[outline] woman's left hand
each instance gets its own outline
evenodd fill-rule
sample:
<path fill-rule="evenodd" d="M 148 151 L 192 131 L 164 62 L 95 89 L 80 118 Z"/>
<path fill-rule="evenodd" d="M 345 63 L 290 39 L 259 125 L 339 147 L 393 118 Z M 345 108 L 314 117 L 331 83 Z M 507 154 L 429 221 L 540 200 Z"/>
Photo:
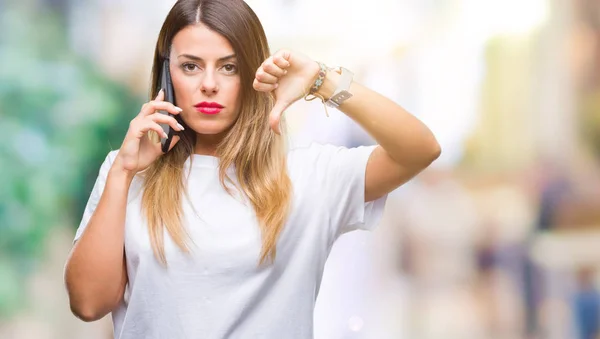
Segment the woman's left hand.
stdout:
<path fill-rule="evenodd" d="M 287 50 L 280 50 L 264 61 L 255 74 L 255 78 L 253 84 L 254 90 L 265 92 L 274 92 L 276 102 L 270 116 L 270 127 L 278 134 L 280 133 L 279 126 L 280 118 L 284 110 L 301 98 L 308 94 L 310 89 L 318 75 L 320 68 L 317 62 L 300 53 Z"/>

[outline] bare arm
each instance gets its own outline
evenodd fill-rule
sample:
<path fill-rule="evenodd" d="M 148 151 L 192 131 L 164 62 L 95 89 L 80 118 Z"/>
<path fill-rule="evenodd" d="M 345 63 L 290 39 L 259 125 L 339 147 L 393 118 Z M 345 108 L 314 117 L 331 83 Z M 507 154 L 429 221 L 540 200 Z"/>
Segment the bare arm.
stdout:
<path fill-rule="evenodd" d="M 433 134 L 424 124 L 393 101 L 378 93 L 353 81 L 349 90 L 354 95 L 338 108 L 364 128 L 380 145 L 372 153 L 367 164 L 365 184 L 365 201 L 374 200 L 392 191 L 409 180 L 428 166 L 440 155 L 441 149 Z M 319 93 L 328 99 L 334 91 L 340 75 L 334 71 L 329 71 Z"/>
<path fill-rule="evenodd" d="M 388 98 L 356 82 L 352 82 L 349 89 L 353 96 L 341 104 L 338 108 L 362 127 L 376 140 L 379 145 L 370 156 L 366 169 L 365 190 L 365 201 L 372 201 L 385 195 L 409 180 L 432 163 L 441 154 L 441 148 L 431 131 L 419 120 Z M 320 69 L 318 64 L 303 54 L 283 49 L 266 59 L 256 72 L 253 86 L 257 91 L 274 92 L 276 100 L 270 119 L 270 124 L 275 132 L 279 133 L 279 121 L 284 110 L 307 93 L 316 82 Z M 340 81 L 341 75 L 335 71 L 328 71 L 321 85 L 317 91 L 317 96 L 328 100 L 334 93 Z"/>
<path fill-rule="evenodd" d="M 178 132 L 183 129 L 174 118 L 157 112 L 159 110 L 166 110 L 173 114 L 179 114 L 181 109 L 164 100 L 164 92 L 160 91 L 155 99 L 143 105 L 141 111 L 130 123 L 129 129 L 114 161 L 108 172 L 103 192 L 85 230 L 72 249 L 65 268 L 65 282 L 72 312 L 84 321 L 92 321 L 100 319 L 113 310 L 122 300 L 127 282 L 127 275 L 124 245 L 124 235 L 127 198 L 130 185 L 136 173 L 146 168 L 162 154 L 160 143 L 154 143 L 146 136 L 150 130 L 166 137 L 165 133 L 159 123 L 166 123 Z M 170 149 L 179 141 L 179 137 L 175 136 Z"/>
<path fill-rule="evenodd" d="M 109 172 L 104 190 L 97 207 L 89 221 L 88 225 L 80 238 L 73 247 L 66 264 L 65 273 L 65 282 L 72 312 L 84 321 L 92 321 L 100 319 L 113 310 L 122 299 L 127 281 L 124 247 L 124 228 L 128 190 L 132 179 L 131 174 L 120 170 L 114 163 Z"/>

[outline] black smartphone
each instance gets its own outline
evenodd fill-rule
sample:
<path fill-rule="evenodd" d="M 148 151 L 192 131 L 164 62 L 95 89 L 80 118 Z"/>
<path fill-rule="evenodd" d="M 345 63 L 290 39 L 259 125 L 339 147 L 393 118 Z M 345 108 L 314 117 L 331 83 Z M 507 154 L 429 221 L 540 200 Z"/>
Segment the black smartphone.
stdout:
<path fill-rule="evenodd" d="M 170 74 L 169 63 L 169 59 L 166 59 L 163 61 L 161 73 L 159 81 L 161 87 L 164 91 L 164 101 L 167 101 L 175 105 L 175 96 L 171 78 Z M 171 125 L 161 123 L 159 124 L 168 136 L 167 138 L 161 137 L 161 148 L 163 153 L 167 153 L 168 151 L 174 135 L 178 135 L 178 132 L 171 128 Z M 179 116 L 176 116 L 164 110 L 159 110 L 158 112 L 165 115 L 174 116 L 179 123 L 181 123 Z"/>

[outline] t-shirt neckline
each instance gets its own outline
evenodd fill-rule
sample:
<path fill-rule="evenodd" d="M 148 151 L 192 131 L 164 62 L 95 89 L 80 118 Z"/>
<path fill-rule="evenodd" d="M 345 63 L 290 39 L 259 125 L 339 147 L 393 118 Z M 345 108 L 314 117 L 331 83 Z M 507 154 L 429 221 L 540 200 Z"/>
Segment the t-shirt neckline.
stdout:
<path fill-rule="evenodd" d="M 218 157 L 209 155 L 191 154 L 187 160 L 186 159 L 186 163 L 191 163 L 193 167 L 209 167 L 213 168 L 218 167 L 219 163 L 219 159 Z"/>

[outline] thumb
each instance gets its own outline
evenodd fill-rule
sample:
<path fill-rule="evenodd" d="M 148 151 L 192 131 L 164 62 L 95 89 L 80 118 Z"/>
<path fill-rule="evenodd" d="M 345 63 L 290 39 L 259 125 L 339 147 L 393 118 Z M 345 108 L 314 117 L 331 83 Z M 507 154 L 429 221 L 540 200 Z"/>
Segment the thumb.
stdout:
<path fill-rule="evenodd" d="M 283 49 L 284 50 L 280 50 L 274 54 L 274 57 L 281 57 L 281 58 L 289 63 L 290 61 L 291 55 L 291 51 Z"/>
<path fill-rule="evenodd" d="M 281 134 L 280 127 L 280 122 L 283 112 L 291 105 L 280 101 L 276 101 L 274 106 L 270 114 L 269 121 L 271 129 L 277 134 Z"/>

